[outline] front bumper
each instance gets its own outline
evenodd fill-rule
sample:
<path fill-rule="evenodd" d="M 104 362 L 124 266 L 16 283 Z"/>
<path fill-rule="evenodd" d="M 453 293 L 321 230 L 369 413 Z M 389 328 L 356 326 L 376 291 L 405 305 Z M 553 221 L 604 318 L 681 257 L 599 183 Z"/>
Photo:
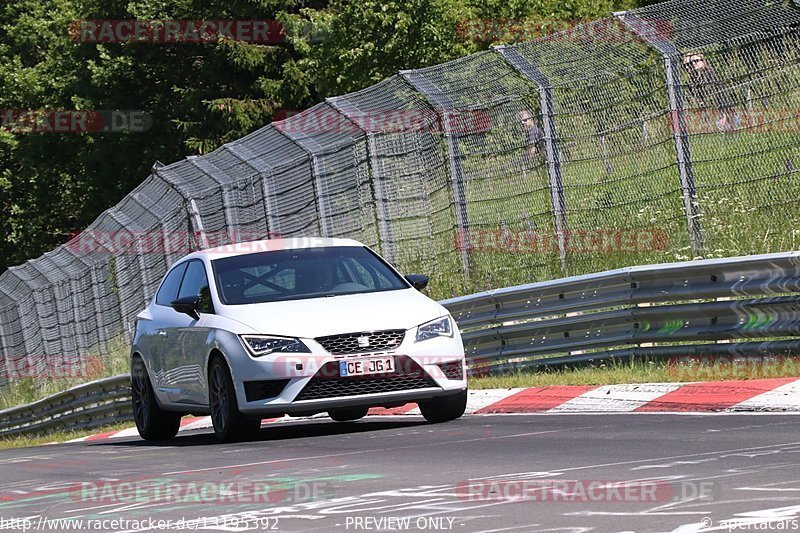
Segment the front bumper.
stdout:
<path fill-rule="evenodd" d="M 302 339 L 312 350 L 312 354 L 274 354 L 254 359 L 242 349 L 242 353 L 230 359 L 240 412 L 268 416 L 287 414 L 310 414 L 339 408 L 360 407 L 389 407 L 450 394 L 467 388 L 463 346 L 457 331 L 453 338 L 443 337 L 415 343 L 406 340 L 394 350 L 381 352 L 339 356 L 332 356 L 312 340 Z M 394 357 L 397 366 L 393 373 L 362 376 L 341 377 L 338 373 L 339 361 L 371 356 Z M 271 397 L 254 399 L 251 385 L 249 399 L 245 389 L 244 381 L 275 384 L 279 393 Z M 452 371 L 460 366 L 460 372 Z"/>

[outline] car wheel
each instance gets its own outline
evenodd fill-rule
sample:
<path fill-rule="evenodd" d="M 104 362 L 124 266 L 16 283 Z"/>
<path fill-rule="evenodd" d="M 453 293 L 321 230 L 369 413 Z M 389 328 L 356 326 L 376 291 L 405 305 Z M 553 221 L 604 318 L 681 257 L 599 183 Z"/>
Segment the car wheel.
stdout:
<path fill-rule="evenodd" d="M 160 440 L 172 438 L 179 432 L 181 414 L 165 411 L 158 406 L 145 364 L 141 358 L 136 357 L 133 362 L 131 372 L 131 390 L 133 414 L 137 429 L 141 437 L 146 440 Z"/>
<path fill-rule="evenodd" d="M 209 369 L 209 401 L 212 423 L 216 437 L 223 442 L 232 442 L 242 440 L 251 437 L 260 429 L 261 419 L 242 414 L 239 410 L 234 387 L 230 372 L 223 358 L 217 357 L 212 360 Z"/>
<path fill-rule="evenodd" d="M 369 407 L 357 407 L 353 408 L 340 409 L 328 411 L 328 416 L 338 422 L 344 422 L 357 420 L 367 415 Z"/>
<path fill-rule="evenodd" d="M 467 389 L 454 394 L 443 396 L 420 402 L 419 403 L 420 410 L 423 416 L 428 422 L 435 423 L 450 421 L 458 418 L 462 416 L 466 410 L 467 398 Z"/>

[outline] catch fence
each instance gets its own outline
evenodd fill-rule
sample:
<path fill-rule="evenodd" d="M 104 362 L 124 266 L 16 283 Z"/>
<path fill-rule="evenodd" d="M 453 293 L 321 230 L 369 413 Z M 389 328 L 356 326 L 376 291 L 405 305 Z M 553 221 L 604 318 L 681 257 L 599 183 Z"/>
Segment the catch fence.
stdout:
<path fill-rule="evenodd" d="M 433 296 L 444 297 L 639 264 L 796 250 L 800 236 L 799 181 L 800 149 L 800 6 L 797 1 L 672 0 L 587 23 L 519 45 L 499 47 L 437 66 L 400 73 L 360 92 L 331 98 L 306 111 L 260 129 L 209 154 L 153 168 L 149 178 L 69 243 L 0 275 L 0 362 L 5 378 L 13 377 L 20 361 L 49 373 L 48 356 L 105 354 L 112 339 L 130 334 L 136 312 L 146 305 L 169 264 L 188 251 L 206 246 L 277 236 L 317 235 L 355 238 L 379 251 L 403 271 L 430 273 Z"/>

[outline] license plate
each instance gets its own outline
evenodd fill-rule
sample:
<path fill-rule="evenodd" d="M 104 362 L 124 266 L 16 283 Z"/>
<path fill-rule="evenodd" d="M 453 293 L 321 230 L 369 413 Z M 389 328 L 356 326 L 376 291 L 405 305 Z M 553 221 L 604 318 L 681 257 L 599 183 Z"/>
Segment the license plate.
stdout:
<path fill-rule="evenodd" d="M 345 377 L 350 376 L 390 373 L 395 371 L 395 362 L 393 357 L 370 357 L 368 358 L 355 358 L 340 361 L 340 376 Z"/>

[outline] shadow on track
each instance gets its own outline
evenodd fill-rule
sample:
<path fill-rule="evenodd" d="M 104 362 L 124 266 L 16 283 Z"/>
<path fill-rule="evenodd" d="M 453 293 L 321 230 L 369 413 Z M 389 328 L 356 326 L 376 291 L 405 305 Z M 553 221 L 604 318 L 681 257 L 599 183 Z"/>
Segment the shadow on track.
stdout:
<path fill-rule="evenodd" d="M 269 424 L 261 428 L 253 438 L 236 443 L 227 444 L 240 445 L 244 443 L 255 443 L 352 434 L 385 430 L 393 430 L 411 427 L 431 425 L 423 420 L 374 421 L 366 420 L 361 420 L 353 422 L 336 422 L 327 419 L 316 421 Z M 171 439 L 159 441 L 145 441 L 137 438 L 133 440 L 123 439 L 113 439 L 98 441 L 90 441 L 82 443 L 93 446 L 136 447 L 142 446 L 149 447 L 167 446 L 171 447 L 182 446 L 201 446 L 206 445 L 227 446 L 217 441 L 210 429 L 204 429 L 181 434 Z"/>

